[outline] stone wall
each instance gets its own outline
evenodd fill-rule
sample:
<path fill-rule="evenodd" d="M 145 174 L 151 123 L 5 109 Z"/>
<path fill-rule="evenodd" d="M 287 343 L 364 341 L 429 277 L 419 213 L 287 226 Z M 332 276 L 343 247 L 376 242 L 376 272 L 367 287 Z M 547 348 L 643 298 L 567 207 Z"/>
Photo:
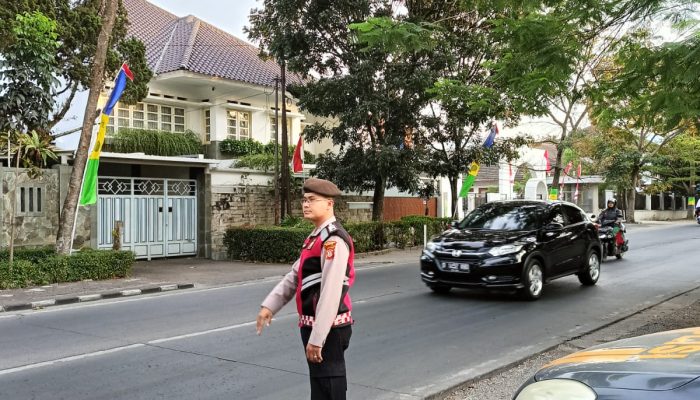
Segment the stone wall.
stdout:
<path fill-rule="evenodd" d="M 15 247 L 23 247 L 49 246 L 55 244 L 59 217 L 58 185 L 59 187 L 58 173 L 54 170 L 42 170 L 41 176 L 33 179 L 28 176 L 26 169 L 14 169 L 2 168 L 2 205 L 1 209 L 2 221 L 2 228 L 0 228 L 0 242 L 3 248 L 8 248 L 10 240 L 12 213 L 12 201 L 14 196 L 17 200 L 15 216 Z M 29 187 L 35 189 L 32 199 L 34 203 L 30 209 L 27 196 L 25 196 L 24 212 L 22 212 L 19 197 L 23 186 L 27 191 Z M 40 211 L 34 208 L 40 206 Z M 34 196 L 39 196 L 35 200 Z"/>
<path fill-rule="evenodd" d="M 226 230 L 231 227 L 239 226 L 274 225 L 274 189 L 270 186 L 249 185 L 221 186 L 212 186 L 210 200 L 211 198 L 211 258 L 217 260 L 226 259 L 226 251 L 223 241 Z M 344 196 L 336 202 L 336 215 L 343 221 L 351 222 L 371 220 L 371 209 L 349 209 L 348 202 L 359 201 L 371 201 L 371 197 L 361 196 Z M 300 218 L 301 214 L 300 194 L 292 195 L 292 215 Z"/>
<path fill-rule="evenodd" d="M 343 196 L 337 200 L 334 209 L 337 218 L 344 222 L 362 222 L 371 221 L 372 213 L 371 203 L 372 201 L 372 196 L 356 196 Z M 355 209 L 350 209 L 349 203 L 353 202 L 358 203 L 366 203 L 369 208 Z"/>
<path fill-rule="evenodd" d="M 21 209 L 21 202 L 17 203 L 15 223 L 15 247 L 25 247 L 54 246 L 59 224 L 59 216 L 65 191 L 62 186 L 67 187 L 67 181 L 70 176 L 70 167 L 60 166 L 67 169 L 67 172 L 58 168 L 41 170 L 41 175 L 35 178 L 28 177 L 27 169 L 1 168 L 2 198 L 0 198 L 0 215 L 2 219 L 2 224 L 0 228 L 0 248 L 8 248 L 11 230 L 12 200 L 14 195 L 19 200 L 21 188 L 25 187 L 25 213 Z M 82 207 L 78 208 L 78 218 L 75 232 L 74 249 L 91 246 L 90 238 L 92 217 L 90 207 Z M 27 203 L 29 199 L 26 191 L 30 188 L 35 188 L 32 198 L 34 202 L 32 210 Z M 40 210 L 35 209 L 40 202 Z M 40 189 L 40 196 L 36 188 Z"/>
<path fill-rule="evenodd" d="M 229 227 L 249 225 L 272 225 L 274 221 L 274 194 L 269 186 L 213 186 L 210 199 L 211 203 L 211 257 L 216 260 L 226 259 L 226 250 L 223 243 L 224 234 Z"/>

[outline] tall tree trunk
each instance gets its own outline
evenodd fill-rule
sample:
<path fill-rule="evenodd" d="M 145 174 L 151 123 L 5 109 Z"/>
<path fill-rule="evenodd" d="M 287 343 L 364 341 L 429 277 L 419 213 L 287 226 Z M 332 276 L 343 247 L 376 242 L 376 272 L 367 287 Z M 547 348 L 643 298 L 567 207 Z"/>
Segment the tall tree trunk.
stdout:
<path fill-rule="evenodd" d="M 282 145 L 282 175 L 281 182 L 282 188 L 281 192 L 282 200 L 282 218 L 283 220 L 286 214 L 291 216 L 290 189 L 289 147 L 287 124 L 286 91 L 286 64 L 283 58 L 280 65 L 281 71 L 281 84 L 282 102 L 281 107 Z"/>
<path fill-rule="evenodd" d="M 693 158 L 690 162 L 691 168 L 690 184 L 687 192 L 688 194 L 688 198 L 695 198 L 696 172 L 695 160 Z M 686 205 L 688 212 L 686 217 L 693 220 L 695 213 L 695 206 Z M 692 133 L 694 139 L 694 129 Z"/>
<path fill-rule="evenodd" d="M 69 254 L 71 249 L 73 230 L 86 162 L 95 118 L 98 99 L 104 85 L 104 72 L 106 56 L 116 16 L 118 0 L 105 0 L 100 31 L 98 36 L 96 50 L 92 65 L 89 95 L 85 111 L 82 129 L 78 147 L 76 151 L 67 194 L 60 217 L 60 222 L 56 242 L 56 252 L 60 254 Z"/>
<path fill-rule="evenodd" d="M 562 136 L 562 141 L 557 146 L 557 150 L 555 162 L 553 167 L 554 171 L 552 177 L 552 183 L 551 188 L 558 189 L 562 169 L 563 147 L 563 141 L 566 135 L 564 133 Z"/>
<path fill-rule="evenodd" d="M 375 178 L 375 185 L 373 197 L 372 220 L 375 221 L 383 221 L 384 201 L 386 183 L 386 177 L 380 175 Z"/>
<path fill-rule="evenodd" d="M 636 223 L 635 217 L 636 189 L 638 183 L 639 175 L 640 168 L 634 168 L 630 177 L 631 181 L 631 188 L 626 191 L 626 221 L 632 223 Z"/>
<path fill-rule="evenodd" d="M 457 189 L 458 191 L 457 185 L 458 179 L 455 175 L 455 177 L 448 177 L 449 183 L 450 183 L 451 193 L 451 204 L 450 217 L 456 216 L 455 212 L 457 208 L 458 194 Z"/>

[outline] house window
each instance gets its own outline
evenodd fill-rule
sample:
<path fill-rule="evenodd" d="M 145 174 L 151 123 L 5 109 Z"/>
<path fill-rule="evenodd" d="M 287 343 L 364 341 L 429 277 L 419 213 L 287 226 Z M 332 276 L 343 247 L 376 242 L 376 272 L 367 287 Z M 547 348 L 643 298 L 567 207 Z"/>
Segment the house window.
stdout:
<path fill-rule="evenodd" d="M 210 143 L 211 139 L 211 114 L 210 110 L 205 110 L 204 113 L 204 121 L 205 141 Z"/>
<path fill-rule="evenodd" d="M 139 103 L 135 105 L 128 106 L 117 102 L 114 113 L 110 116 L 107 128 L 107 133 L 112 134 L 122 128 L 134 128 L 141 129 L 158 130 L 170 132 L 185 132 L 185 110 L 182 108 L 164 105 Z"/>
<path fill-rule="evenodd" d="M 274 116 L 270 116 L 270 127 L 271 125 L 270 135 L 271 141 L 275 141 L 276 137 L 278 134 L 281 141 L 281 130 L 278 132 L 276 132 L 277 128 L 277 120 Z M 288 138 L 291 144 L 291 118 L 287 118 L 287 126 Z"/>
<path fill-rule="evenodd" d="M 233 139 L 246 139 L 250 138 L 250 113 L 233 110 L 229 110 L 227 113 L 227 137 Z"/>
<path fill-rule="evenodd" d="M 43 185 L 23 185 L 18 188 L 17 192 L 18 214 L 20 216 L 38 216 L 42 215 L 44 207 L 43 204 L 44 192 Z"/>

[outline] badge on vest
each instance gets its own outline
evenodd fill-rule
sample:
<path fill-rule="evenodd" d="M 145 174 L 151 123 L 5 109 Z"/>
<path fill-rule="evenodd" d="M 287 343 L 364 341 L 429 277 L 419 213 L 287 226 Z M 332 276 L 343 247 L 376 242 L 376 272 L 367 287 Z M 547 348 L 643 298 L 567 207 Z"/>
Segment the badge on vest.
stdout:
<path fill-rule="evenodd" d="M 324 243 L 325 257 L 328 261 L 334 258 L 335 252 L 336 242 L 334 241 L 328 241 Z"/>
<path fill-rule="evenodd" d="M 306 249 L 311 250 L 314 245 L 317 239 L 318 238 L 313 238 L 312 240 L 308 241 L 308 245 L 305 246 Z"/>

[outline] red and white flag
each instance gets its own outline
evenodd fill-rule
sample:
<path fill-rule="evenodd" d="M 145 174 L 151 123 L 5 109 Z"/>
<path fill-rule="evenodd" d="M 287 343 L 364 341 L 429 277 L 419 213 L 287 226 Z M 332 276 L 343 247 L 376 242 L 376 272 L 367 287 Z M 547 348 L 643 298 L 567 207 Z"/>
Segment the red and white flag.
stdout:
<path fill-rule="evenodd" d="M 294 173 L 301 173 L 303 170 L 303 140 L 300 134 L 297 145 L 294 152 L 292 160 L 292 168 Z"/>
<path fill-rule="evenodd" d="M 515 178 L 515 177 L 512 170 L 512 165 L 509 164 L 509 182 L 512 186 L 514 184 Z"/>
<path fill-rule="evenodd" d="M 578 200 L 579 194 L 579 184 L 581 176 L 581 163 L 579 163 L 577 170 L 577 178 L 576 187 L 574 195 L 574 202 L 575 204 Z"/>
<path fill-rule="evenodd" d="M 547 150 L 545 150 L 544 153 L 545 165 L 545 169 L 546 175 L 549 175 L 550 173 L 551 167 L 549 158 L 549 154 Z"/>

